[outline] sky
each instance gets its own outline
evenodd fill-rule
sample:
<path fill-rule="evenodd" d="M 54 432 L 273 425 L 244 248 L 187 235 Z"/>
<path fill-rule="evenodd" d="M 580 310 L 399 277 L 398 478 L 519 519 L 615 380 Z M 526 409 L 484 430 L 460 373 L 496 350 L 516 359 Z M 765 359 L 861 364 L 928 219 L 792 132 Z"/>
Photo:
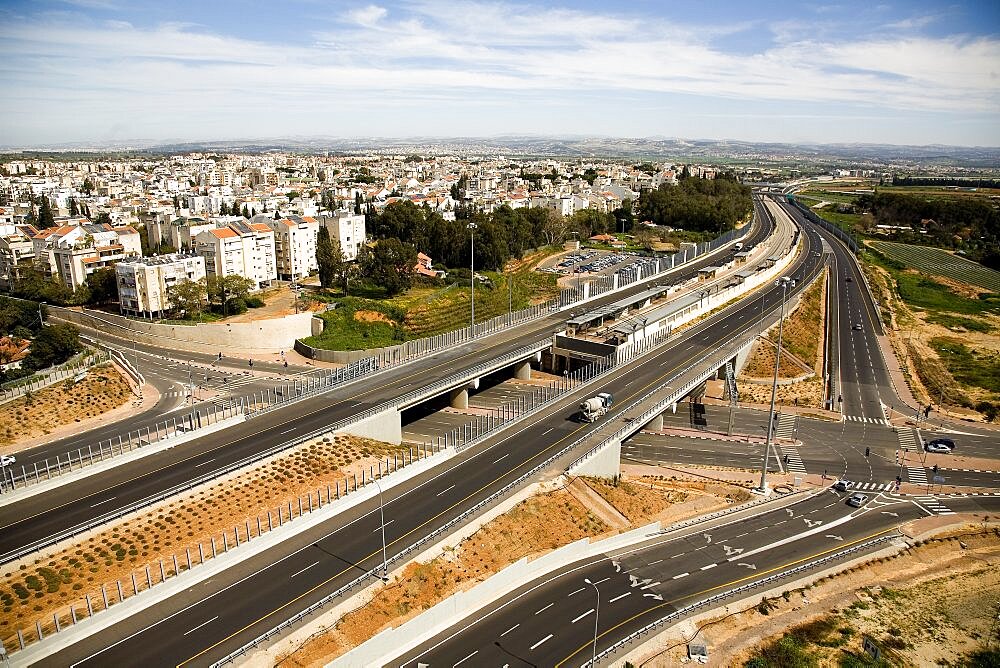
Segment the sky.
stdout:
<path fill-rule="evenodd" d="M 897 1 L 787 2 L 658 1 L 496 2 L 489 0 L 413 0 L 362 2 L 335 0 L 166 0 L 0 0 L 0 146 L 25 148 L 75 143 L 166 142 L 311 137 L 488 137 L 496 135 L 658 137 L 800 143 L 865 143 L 1000 146 L 1000 2 Z"/>

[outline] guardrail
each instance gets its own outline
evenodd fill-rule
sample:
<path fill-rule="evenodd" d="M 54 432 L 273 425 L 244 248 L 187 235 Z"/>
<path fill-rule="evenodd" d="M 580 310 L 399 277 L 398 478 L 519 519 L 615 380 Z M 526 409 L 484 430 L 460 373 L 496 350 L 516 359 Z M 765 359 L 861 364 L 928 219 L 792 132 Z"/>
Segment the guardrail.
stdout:
<path fill-rule="evenodd" d="M 595 668 L 603 660 L 608 658 L 623 648 L 664 625 L 679 619 L 698 609 L 706 607 L 737 594 L 743 593 L 812 569 L 860 551 L 867 550 L 878 544 L 897 539 L 895 535 L 886 535 L 869 540 L 809 562 L 712 596 L 670 613 L 631 633 L 596 654 L 597 664 L 592 658 L 581 664 L 581 668 Z"/>
<path fill-rule="evenodd" d="M 68 378 L 74 377 L 78 374 L 87 370 L 94 366 L 108 362 L 111 358 L 107 350 L 98 350 L 88 352 L 57 366 L 42 370 L 32 376 L 7 382 L 0 386 L 0 404 L 13 400 L 28 393 L 38 391 Z"/>

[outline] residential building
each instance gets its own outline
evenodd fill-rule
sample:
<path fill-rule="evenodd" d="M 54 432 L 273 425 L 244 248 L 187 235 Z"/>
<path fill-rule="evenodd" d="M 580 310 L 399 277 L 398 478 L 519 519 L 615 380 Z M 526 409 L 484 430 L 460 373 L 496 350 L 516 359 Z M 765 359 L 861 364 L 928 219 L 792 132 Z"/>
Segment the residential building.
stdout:
<path fill-rule="evenodd" d="M 171 308 L 169 292 L 171 287 L 184 281 L 198 281 L 206 277 L 204 257 L 192 254 L 170 254 L 166 255 L 120 261 L 115 265 L 120 307 L 123 313 L 153 317 L 157 314 L 161 315 Z"/>
<path fill-rule="evenodd" d="M 264 216 L 254 216 L 253 223 L 264 223 L 274 231 L 275 252 L 278 278 L 282 280 L 293 281 L 304 278 L 318 269 L 316 254 L 316 246 L 319 224 L 315 218 L 292 215 L 278 220 Z"/>
<path fill-rule="evenodd" d="M 356 260 L 361 247 L 365 243 L 366 233 L 365 216 L 361 214 L 355 214 L 346 210 L 337 210 L 330 216 L 323 216 L 320 221 L 327 229 L 332 240 L 338 240 L 345 259 L 349 261 Z"/>
<path fill-rule="evenodd" d="M 0 288 L 10 290 L 22 274 L 24 269 L 32 265 L 34 258 L 34 244 L 32 238 L 39 232 L 30 225 L 22 224 L 20 225 L 0 225 Z"/>
<path fill-rule="evenodd" d="M 87 278 L 98 269 L 112 266 L 120 260 L 141 256 L 141 244 L 139 234 L 135 229 L 129 226 L 114 228 L 106 224 L 88 224 L 84 225 L 68 225 L 40 231 L 33 239 L 36 265 L 56 276 L 71 290 L 76 290 L 86 283 Z"/>
<path fill-rule="evenodd" d="M 241 223 L 236 222 L 226 226 L 201 232 L 195 238 L 195 252 L 205 259 L 205 271 L 208 276 L 217 276 L 240 275 L 252 280 L 258 289 L 269 284 L 277 277 L 274 232 L 267 224 L 247 222 Z"/>

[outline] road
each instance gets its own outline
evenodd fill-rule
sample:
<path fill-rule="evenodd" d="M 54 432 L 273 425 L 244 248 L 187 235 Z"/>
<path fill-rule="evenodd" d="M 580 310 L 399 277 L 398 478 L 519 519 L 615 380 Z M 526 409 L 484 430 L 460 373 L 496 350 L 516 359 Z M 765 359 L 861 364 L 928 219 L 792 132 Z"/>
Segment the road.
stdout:
<path fill-rule="evenodd" d="M 351 385 L 297 403 L 222 431 L 132 462 L 125 463 L 106 472 L 55 488 L 51 492 L 33 497 L 26 502 L 0 508 L 0 556 L 100 517 L 110 507 L 123 507 L 285 442 L 295 442 L 299 437 L 399 396 L 414 385 L 432 383 L 478 363 L 487 355 L 498 356 L 539 340 L 557 328 L 566 316 L 557 314 L 511 332 L 455 347 L 401 367 L 395 367 Z M 674 280 L 681 281 L 696 275 L 701 265 L 720 262 L 718 258 L 707 258 L 680 271 Z M 769 218 L 765 216 L 760 219 L 767 222 L 752 234 L 751 243 L 758 243 L 770 228 Z M 606 298 L 609 302 L 622 297 L 620 293 Z M 631 292 L 641 291 L 642 287 L 633 287 Z M 704 344 L 699 343 L 694 347 L 700 351 Z"/>
<path fill-rule="evenodd" d="M 893 532 L 894 527 L 929 514 L 927 510 L 914 502 L 885 494 L 874 495 L 861 510 L 846 506 L 843 495 L 827 490 L 795 504 L 705 530 L 694 529 L 656 540 L 642 548 L 572 564 L 515 592 L 432 639 L 392 665 L 416 666 L 418 661 L 433 666 L 535 665 L 542 666 L 581 666 L 590 660 L 599 598 L 598 650 L 686 605 L 839 550 L 870 537 Z M 962 500 L 962 510 L 994 512 L 1000 507 L 1000 497 Z"/>
<path fill-rule="evenodd" d="M 225 573 L 162 603 L 45 661 L 44 665 L 65 665 L 81 662 L 89 665 L 130 664 L 168 665 L 205 664 L 221 656 L 381 562 L 379 509 L 374 500 L 336 517 L 315 530 L 301 534 Z M 573 408 L 559 408 L 538 414 L 517 427 L 455 458 L 444 471 L 431 471 L 385 494 L 387 552 L 391 555 L 462 512 L 577 438 L 601 426 L 572 422 Z M 621 399 L 620 407 L 662 383 L 663 379 L 730 336 L 734 327 L 755 325 L 760 313 L 755 299 L 732 310 L 730 318 L 706 320 L 687 329 L 684 340 L 694 344 L 671 347 L 609 377 L 603 385 Z M 772 285 L 764 293 L 767 311 L 776 308 L 782 296 Z M 566 401 L 571 405 L 580 399 L 571 397 Z M 806 253 L 807 263 L 816 260 Z"/>

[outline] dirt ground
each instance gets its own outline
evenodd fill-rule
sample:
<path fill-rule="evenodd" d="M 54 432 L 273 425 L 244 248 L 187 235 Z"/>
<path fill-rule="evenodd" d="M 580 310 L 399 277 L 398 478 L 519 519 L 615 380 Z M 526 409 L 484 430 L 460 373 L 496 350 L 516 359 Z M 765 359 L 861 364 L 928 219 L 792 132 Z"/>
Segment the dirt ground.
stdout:
<path fill-rule="evenodd" d="M 658 644 L 668 648 L 653 650 L 635 665 L 651 668 L 681 665 L 686 659 L 686 643 L 698 629 L 709 650 L 709 666 L 743 666 L 754 657 L 766 659 L 765 666 L 793 665 L 826 667 L 875 665 L 856 660 L 863 657 L 862 636 L 867 635 L 882 643 L 884 648 L 897 653 L 890 665 L 911 666 L 954 665 L 959 658 L 983 645 L 996 630 L 995 621 L 1000 610 L 1000 538 L 996 528 L 984 529 L 980 524 L 970 524 L 887 558 L 878 559 L 821 579 L 806 588 L 791 591 L 749 607 L 670 631 Z"/>
<path fill-rule="evenodd" d="M 114 409 L 128 402 L 133 396 L 130 385 L 112 365 L 103 365 L 89 370 L 86 378 L 75 384 L 71 379 L 63 381 L 0 406 L 0 446 L 3 452 L 14 452 L 18 443 L 51 433 L 57 427 L 68 424 L 79 423 Z"/>
<path fill-rule="evenodd" d="M 596 537 L 610 533 L 608 526 L 563 488 L 525 500 L 507 513 L 488 523 L 453 551 L 426 563 L 412 563 L 404 569 L 402 576 L 377 592 L 369 603 L 343 616 L 334 628 L 315 636 L 279 662 L 282 667 L 321 666 L 389 626 L 396 626 L 457 591 L 469 588 L 524 556 L 533 557 L 584 537 Z M 607 481 L 587 477 L 586 482 L 638 526 L 665 517 L 676 520 L 702 513 L 706 500 L 712 508 L 727 505 L 726 496 L 744 492 L 727 484 L 673 483 L 658 478 L 639 478 L 614 485 Z M 699 503 L 689 503 L 697 495 Z"/>
<path fill-rule="evenodd" d="M 68 605 L 76 603 L 79 617 L 84 594 L 90 594 L 92 600 L 101 601 L 100 584 L 106 584 L 112 604 L 118 600 L 115 580 L 121 580 L 127 598 L 132 593 L 131 574 L 135 572 L 141 590 L 146 588 L 145 566 L 150 565 L 154 584 L 160 581 L 159 562 L 162 558 L 167 576 L 173 575 L 172 556 L 177 555 L 181 571 L 186 569 L 185 549 L 190 549 L 196 564 L 199 543 L 210 556 L 212 538 L 222 551 L 222 531 L 227 531 L 230 546 L 234 543 L 233 528 L 239 526 L 243 537 L 247 519 L 255 536 L 258 516 L 266 532 L 268 510 L 277 526 L 276 507 L 284 505 L 283 517 L 288 518 L 287 504 L 291 501 L 297 517 L 297 499 L 336 483 L 343 486 L 343 479 L 366 468 L 397 449 L 386 443 L 339 434 L 331 438 L 316 439 L 257 468 L 222 478 L 183 497 L 175 497 L 141 514 L 80 537 L 74 543 L 0 567 L 0 636 L 6 644 L 20 627 L 33 639 L 35 619 L 40 619 L 46 629 L 52 626 L 52 612 L 69 617 Z"/>

